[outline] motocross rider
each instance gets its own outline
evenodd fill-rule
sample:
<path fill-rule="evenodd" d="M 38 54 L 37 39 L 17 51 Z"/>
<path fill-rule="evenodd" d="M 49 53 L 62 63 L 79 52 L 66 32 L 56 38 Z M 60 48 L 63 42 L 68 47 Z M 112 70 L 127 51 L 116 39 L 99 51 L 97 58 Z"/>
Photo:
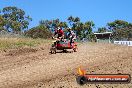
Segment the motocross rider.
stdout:
<path fill-rule="evenodd" d="M 55 42 L 54 43 L 55 46 L 57 42 L 58 44 L 58 42 L 63 40 L 64 38 L 64 32 L 61 27 L 59 27 L 56 29 L 55 30 L 54 34 L 52 38 L 54 39 L 54 36 L 57 35 L 57 41 Z"/>
<path fill-rule="evenodd" d="M 71 29 L 71 28 L 66 29 L 68 30 L 68 38 L 70 39 L 70 43 L 71 47 L 73 42 L 74 43 L 75 38 L 76 40 L 76 35 Z"/>

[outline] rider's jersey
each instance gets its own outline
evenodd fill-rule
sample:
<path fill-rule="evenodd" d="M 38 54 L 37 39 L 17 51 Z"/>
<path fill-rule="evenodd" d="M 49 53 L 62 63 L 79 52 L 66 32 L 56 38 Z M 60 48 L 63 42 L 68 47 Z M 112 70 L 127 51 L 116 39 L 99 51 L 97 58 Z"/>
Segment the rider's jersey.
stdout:
<path fill-rule="evenodd" d="M 68 35 L 69 38 L 73 38 L 76 39 L 76 34 L 72 31 L 70 31 Z"/>
<path fill-rule="evenodd" d="M 55 30 L 55 34 L 54 35 L 58 34 L 57 38 L 61 37 L 65 34 L 64 33 L 62 29 L 58 30 Z"/>

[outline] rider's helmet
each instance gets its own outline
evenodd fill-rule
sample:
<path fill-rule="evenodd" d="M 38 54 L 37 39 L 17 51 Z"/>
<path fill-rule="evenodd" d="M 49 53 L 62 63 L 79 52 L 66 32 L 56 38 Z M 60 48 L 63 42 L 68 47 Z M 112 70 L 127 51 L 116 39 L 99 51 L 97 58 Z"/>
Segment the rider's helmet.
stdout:
<path fill-rule="evenodd" d="M 57 30 L 60 30 L 62 28 L 58 27 Z"/>
<path fill-rule="evenodd" d="M 71 29 L 71 27 L 68 27 L 67 30 L 70 31 Z"/>

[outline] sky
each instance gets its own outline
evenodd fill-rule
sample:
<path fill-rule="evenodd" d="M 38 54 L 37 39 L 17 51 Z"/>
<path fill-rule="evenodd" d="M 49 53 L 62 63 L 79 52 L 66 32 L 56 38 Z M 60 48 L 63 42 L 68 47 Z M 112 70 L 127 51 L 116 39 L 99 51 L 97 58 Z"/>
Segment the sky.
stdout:
<path fill-rule="evenodd" d="M 26 12 L 26 15 L 29 15 L 33 20 L 34 21 L 30 22 L 29 28 L 30 28 L 34 27 L 38 25 L 40 20 L 47 20 L 45 19 L 52 20 L 58 18 L 62 21 L 67 21 L 67 19 L 69 16 L 78 17 L 81 19 L 81 22 L 92 21 L 95 23 L 95 28 L 94 30 L 96 31 L 98 27 L 104 27 L 109 22 L 111 22 L 118 19 L 123 20 L 130 22 L 132 22 L 132 0 L 0 0 L 0 9 L 1 9 L 8 6 L 15 6 L 22 9 Z"/>

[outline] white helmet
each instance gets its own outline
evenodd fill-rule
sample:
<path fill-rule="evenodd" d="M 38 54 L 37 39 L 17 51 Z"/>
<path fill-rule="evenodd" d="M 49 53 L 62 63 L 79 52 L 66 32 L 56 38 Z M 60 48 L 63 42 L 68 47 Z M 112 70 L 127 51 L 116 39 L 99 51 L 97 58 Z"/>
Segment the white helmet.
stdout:
<path fill-rule="evenodd" d="M 68 30 L 71 30 L 71 27 L 68 27 Z"/>
<path fill-rule="evenodd" d="M 60 30 L 62 28 L 58 27 L 57 30 Z"/>
<path fill-rule="evenodd" d="M 71 29 L 71 27 L 68 28 Z"/>

